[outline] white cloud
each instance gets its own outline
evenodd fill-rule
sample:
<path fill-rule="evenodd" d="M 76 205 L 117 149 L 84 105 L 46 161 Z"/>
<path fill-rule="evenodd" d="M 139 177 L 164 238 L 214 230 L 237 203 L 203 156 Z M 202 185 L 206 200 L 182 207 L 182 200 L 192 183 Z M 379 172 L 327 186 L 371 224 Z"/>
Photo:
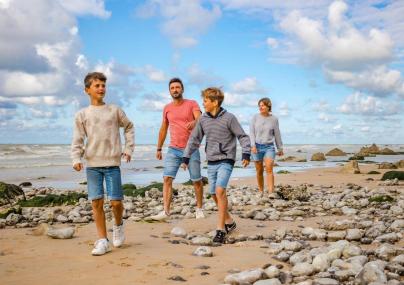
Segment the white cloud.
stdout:
<path fill-rule="evenodd" d="M 329 110 L 329 106 L 328 102 L 327 102 L 324 100 L 320 100 L 320 101 L 313 104 L 313 110 L 316 111 L 324 112 Z"/>
<path fill-rule="evenodd" d="M 206 88 L 210 86 L 215 86 L 220 87 L 222 84 L 223 79 L 220 77 L 214 74 L 214 72 L 209 70 L 207 71 L 202 70 L 198 65 L 194 64 L 187 69 L 188 77 L 188 81 L 190 84 L 194 84 L 201 88 Z"/>
<path fill-rule="evenodd" d="M 198 37 L 202 34 L 221 17 L 221 11 L 219 5 L 212 5 L 211 9 L 204 7 L 201 0 L 171 0 L 167 1 L 159 0 L 147 0 L 144 4 L 138 7 L 136 11 L 138 16 L 144 18 L 149 18 L 158 15 L 163 18 L 162 31 L 170 40 L 173 46 L 177 48 L 186 48 L 194 46 L 198 43 Z"/>
<path fill-rule="evenodd" d="M 286 102 L 281 102 L 279 109 L 279 112 L 277 114 L 282 117 L 290 116 L 289 115 L 289 111 L 290 113 L 288 105 Z"/>
<path fill-rule="evenodd" d="M 163 82 L 168 80 L 168 78 L 164 71 L 156 69 L 156 68 L 151 65 L 147 65 L 142 69 L 141 70 L 149 79 L 150 80 L 154 82 Z"/>
<path fill-rule="evenodd" d="M 0 0 L 0 9 L 8 9 L 12 0 Z"/>
<path fill-rule="evenodd" d="M 404 90 L 404 84 L 403 80 L 401 76 L 401 72 L 397 70 L 388 69 L 384 66 L 380 66 L 375 68 L 359 72 L 341 71 L 325 70 L 325 72 L 330 81 L 335 82 L 342 83 L 352 88 L 359 90 L 365 91 L 380 97 L 384 97 L 389 95 L 393 93 L 400 94 L 404 94 L 402 91 Z"/>
<path fill-rule="evenodd" d="M 96 16 L 102 18 L 108 18 L 112 15 L 110 11 L 106 11 L 105 8 L 104 0 L 59 0 L 59 3 L 68 11 L 74 14 L 79 15 L 91 15 Z"/>
<path fill-rule="evenodd" d="M 332 132 L 336 134 L 342 134 L 343 132 L 343 126 L 340 124 L 335 125 L 332 129 Z"/>
<path fill-rule="evenodd" d="M 334 120 L 330 118 L 330 116 L 324 113 L 320 113 L 318 116 L 318 118 L 319 120 L 327 123 L 330 122 L 334 121 Z"/>
<path fill-rule="evenodd" d="M 231 88 L 234 93 L 245 94 L 265 94 L 266 90 L 259 84 L 258 80 L 254 77 L 247 77 L 237 82 L 232 84 Z"/>
<path fill-rule="evenodd" d="M 278 40 L 274 38 L 268 37 L 266 41 L 267 45 L 272 48 L 277 48 L 279 44 Z"/>
<path fill-rule="evenodd" d="M 395 101 L 391 102 L 386 100 L 381 100 L 371 96 L 366 96 L 358 92 L 347 97 L 344 102 L 341 106 L 337 108 L 338 111 L 345 114 L 363 115 L 370 116 L 391 116 L 400 113 L 401 108 L 401 104 Z"/>
<path fill-rule="evenodd" d="M 224 95 L 224 106 L 235 107 L 246 107 L 244 106 L 256 107 L 259 99 L 258 99 L 246 94 L 233 93 L 225 92 Z"/>
<path fill-rule="evenodd" d="M 366 133 L 370 131 L 370 127 L 368 126 L 363 126 L 363 128 L 362 126 L 360 130 L 363 132 L 367 132 Z"/>
<path fill-rule="evenodd" d="M 50 118 L 55 117 L 55 114 L 51 111 L 45 111 L 32 108 L 30 110 L 33 117 L 38 118 Z"/>
<path fill-rule="evenodd" d="M 138 107 L 143 111 L 161 111 L 163 110 L 165 105 L 171 102 L 171 97 L 167 93 L 161 92 L 163 93 L 155 93 L 147 94 L 143 96 L 142 104 Z"/>

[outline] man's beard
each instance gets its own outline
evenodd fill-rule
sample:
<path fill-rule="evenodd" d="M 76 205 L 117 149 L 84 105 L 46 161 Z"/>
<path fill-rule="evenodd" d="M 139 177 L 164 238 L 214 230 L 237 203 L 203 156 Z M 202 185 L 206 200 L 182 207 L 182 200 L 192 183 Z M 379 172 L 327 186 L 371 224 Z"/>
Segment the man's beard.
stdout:
<path fill-rule="evenodd" d="M 176 99 L 181 98 L 183 93 L 181 92 L 173 92 L 175 93 L 171 94 L 172 98 Z"/>

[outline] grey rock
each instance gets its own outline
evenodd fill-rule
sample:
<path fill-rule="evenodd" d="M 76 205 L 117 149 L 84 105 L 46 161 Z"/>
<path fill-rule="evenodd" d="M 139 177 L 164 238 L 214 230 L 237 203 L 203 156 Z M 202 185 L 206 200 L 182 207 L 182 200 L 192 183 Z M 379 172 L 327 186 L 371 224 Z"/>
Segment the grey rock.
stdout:
<path fill-rule="evenodd" d="M 294 254 L 290 257 L 289 262 L 290 262 L 292 266 L 296 265 L 296 264 L 305 262 L 308 263 L 312 263 L 312 257 L 310 253 L 310 252 L 304 250 L 299 252 L 298 252 Z"/>
<path fill-rule="evenodd" d="M 303 246 L 302 244 L 296 241 L 292 241 L 284 240 L 281 243 L 281 244 L 285 250 L 292 251 L 296 251 L 294 252 L 301 250 Z"/>
<path fill-rule="evenodd" d="M 56 218 L 57 221 L 63 223 L 67 222 L 68 220 L 68 218 L 63 215 L 58 215 Z"/>
<path fill-rule="evenodd" d="M 210 247 L 205 246 L 201 246 L 196 249 L 195 250 L 193 253 L 194 256 L 208 257 L 212 257 L 213 255 L 213 253 Z"/>
<path fill-rule="evenodd" d="M 402 219 L 398 219 L 400 220 L 395 220 L 390 226 L 390 228 L 394 231 L 399 231 L 404 228 L 404 220 Z"/>
<path fill-rule="evenodd" d="M 191 241 L 192 246 L 193 245 L 208 246 L 212 245 L 212 240 L 210 238 L 201 236 L 196 236 L 198 237 L 194 237 Z"/>
<path fill-rule="evenodd" d="M 329 233 L 328 231 L 327 237 L 328 241 L 336 241 L 345 239 L 346 233 L 346 231 L 330 231 Z"/>
<path fill-rule="evenodd" d="M 401 265 L 404 265 L 404 254 L 401 254 L 395 257 L 391 260 L 392 262 L 397 263 Z"/>
<path fill-rule="evenodd" d="M 346 281 L 348 281 L 350 278 L 355 276 L 356 275 L 354 271 L 350 270 L 340 270 L 335 272 L 334 275 L 337 280 L 341 282 Z"/>
<path fill-rule="evenodd" d="M 381 235 L 376 238 L 377 241 L 384 242 L 388 242 L 393 243 L 399 240 L 399 238 L 397 234 L 395 233 L 386 233 L 388 234 Z"/>
<path fill-rule="evenodd" d="M 254 283 L 253 285 L 279 285 L 283 284 L 278 280 L 280 279 L 274 278 L 270 279 L 260 280 Z"/>
<path fill-rule="evenodd" d="M 330 265 L 330 262 L 326 253 L 322 253 L 322 254 L 317 255 L 313 260 L 312 264 L 316 272 L 319 272 L 326 271 Z"/>
<path fill-rule="evenodd" d="M 13 226 L 15 225 L 23 219 L 23 216 L 19 214 L 11 213 L 6 217 L 5 221 L 6 219 L 6 225 Z"/>
<path fill-rule="evenodd" d="M 264 270 L 260 268 L 255 268 L 257 269 L 253 269 L 233 274 L 227 275 L 224 280 L 225 283 L 238 285 L 239 284 L 252 284 L 257 281 L 261 279 L 264 273 Z"/>
<path fill-rule="evenodd" d="M 300 263 L 293 266 L 293 267 L 291 271 L 293 276 L 307 276 L 311 275 L 314 271 L 314 266 L 308 263 Z"/>
<path fill-rule="evenodd" d="M 273 278 L 277 278 L 279 276 L 280 272 L 280 270 L 275 266 L 270 266 L 264 270 L 264 272 L 267 278 L 271 279 Z"/>
<path fill-rule="evenodd" d="M 375 252 L 376 256 L 381 259 L 384 260 L 389 261 L 392 257 L 396 255 L 396 250 L 393 245 L 386 243 L 387 244 L 383 244 L 376 249 Z"/>
<path fill-rule="evenodd" d="M 183 238 L 187 236 L 187 232 L 183 228 L 179 227 L 175 227 L 171 230 L 171 234 L 177 237 L 183 237 Z"/>
<path fill-rule="evenodd" d="M 285 262 L 289 260 L 290 256 L 290 254 L 284 251 L 283 251 L 279 253 L 275 256 L 273 258 L 280 261 Z"/>
<path fill-rule="evenodd" d="M 47 235 L 52 238 L 57 239 L 69 239 L 73 238 L 75 232 L 75 228 L 74 227 L 58 228 L 54 228 L 49 226 L 47 231 Z"/>
<path fill-rule="evenodd" d="M 351 241 L 359 241 L 362 237 L 363 236 L 362 232 L 358 229 L 348 229 L 347 231 L 346 240 Z"/>
<path fill-rule="evenodd" d="M 257 212 L 254 217 L 253 219 L 255 220 L 259 220 L 262 221 L 266 219 L 266 215 L 265 214 L 261 212 Z"/>
<path fill-rule="evenodd" d="M 317 278 L 313 280 L 313 285 L 339 285 L 339 282 L 337 280 L 329 278 Z"/>
<path fill-rule="evenodd" d="M 365 264 L 365 265 L 361 271 L 356 278 L 355 282 L 359 285 L 367 285 L 371 283 L 372 282 L 376 282 L 387 283 L 387 278 L 385 274 L 384 273 L 384 269 L 385 263 L 383 263 L 379 261 L 373 261 Z"/>
<path fill-rule="evenodd" d="M 349 258 L 354 256 L 358 256 L 362 254 L 362 249 L 359 247 L 355 245 L 350 245 L 346 247 L 345 247 L 342 253 L 342 254 L 345 258 Z"/>

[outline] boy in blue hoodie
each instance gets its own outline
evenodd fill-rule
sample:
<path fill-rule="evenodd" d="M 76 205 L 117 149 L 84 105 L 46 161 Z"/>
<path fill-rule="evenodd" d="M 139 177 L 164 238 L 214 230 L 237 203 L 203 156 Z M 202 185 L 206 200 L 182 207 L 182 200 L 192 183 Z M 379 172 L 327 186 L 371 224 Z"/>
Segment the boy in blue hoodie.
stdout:
<path fill-rule="evenodd" d="M 208 174 L 210 193 L 218 208 L 218 220 L 216 234 L 213 240 L 216 243 L 225 243 L 226 239 L 226 235 L 236 228 L 236 224 L 230 215 L 227 208 L 228 203 L 226 189 L 229 180 L 236 160 L 237 138 L 242 146 L 242 164 L 244 168 L 250 163 L 250 153 L 251 149 L 249 136 L 245 133 L 236 117 L 221 107 L 224 97 L 222 89 L 211 87 L 202 91 L 203 104 L 205 112 L 200 118 L 193 131 L 188 141 L 186 149 L 184 151 L 182 168 L 186 169 L 190 158 L 193 152 L 198 149 L 205 135 L 206 139 L 205 151 L 208 162 Z"/>

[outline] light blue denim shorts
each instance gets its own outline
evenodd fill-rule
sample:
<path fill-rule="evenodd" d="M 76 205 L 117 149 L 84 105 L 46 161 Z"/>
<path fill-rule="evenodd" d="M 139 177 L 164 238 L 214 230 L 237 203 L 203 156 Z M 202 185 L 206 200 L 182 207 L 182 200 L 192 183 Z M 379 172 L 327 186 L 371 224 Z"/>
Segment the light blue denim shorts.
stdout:
<path fill-rule="evenodd" d="M 275 159 L 275 147 L 273 143 L 267 144 L 260 144 L 256 143 L 255 145 L 257 150 L 257 153 L 251 153 L 251 160 L 254 161 L 263 161 L 265 157 L 273 160 Z"/>
<path fill-rule="evenodd" d="M 104 178 L 105 182 L 107 195 L 110 200 L 123 200 L 123 195 L 121 177 L 120 167 L 116 166 L 112 167 L 87 167 L 86 169 L 87 179 L 88 199 L 93 200 L 104 198 Z"/>
<path fill-rule="evenodd" d="M 182 162 L 183 152 L 184 150 L 170 147 L 169 148 L 164 160 L 164 172 L 163 177 L 170 177 L 175 178 L 178 171 Z M 200 154 L 198 149 L 191 155 L 188 166 L 188 170 L 190 175 L 190 179 L 193 181 L 198 181 L 202 179 L 201 173 L 201 169 Z"/>
<path fill-rule="evenodd" d="M 212 164 L 208 164 L 208 175 L 209 187 L 209 191 L 211 195 L 215 195 L 216 193 L 216 188 L 219 187 L 226 189 L 228 183 L 233 169 L 233 165 L 227 162 L 221 162 L 223 163 Z"/>

